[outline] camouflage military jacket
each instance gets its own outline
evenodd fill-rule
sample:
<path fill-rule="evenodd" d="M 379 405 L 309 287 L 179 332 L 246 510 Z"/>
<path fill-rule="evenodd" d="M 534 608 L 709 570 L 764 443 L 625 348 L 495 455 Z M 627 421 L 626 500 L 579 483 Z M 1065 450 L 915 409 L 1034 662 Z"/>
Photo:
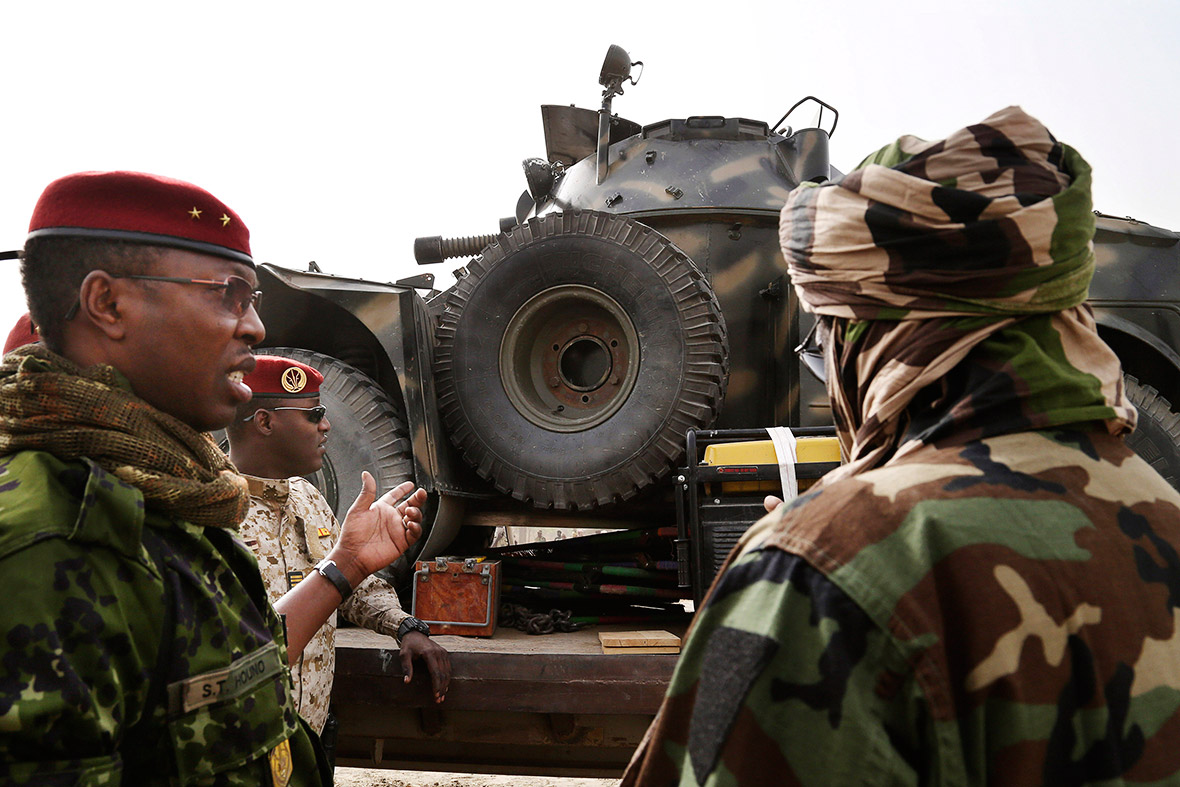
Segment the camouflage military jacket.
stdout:
<path fill-rule="evenodd" d="M 942 785 L 1177 784 L 1180 770 L 1180 496 L 1116 437 L 1095 433 L 1046 431 L 1011 434 L 953 447 L 925 447 L 905 458 L 812 492 L 756 524 L 699 612 L 662 707 L 622 784 Z"/>
<path fill-rule="evenodd" d="M 0 784 L 166 785 L 315 785 L 330 781 L 330 774 L 318 770 L 314 734 L 298 718 L 291 696 L 281 620 L 267 602 L 253 557 L 226 529 L 197 527 L 145 509 L 141 493 L 87 460 L 64 462 L 47 453 L 27 451 L 0 458 L 0 574 L 5 578 L 0 630 L 5 636 L 0 662 Z"/>
<path fill-rule="evenodd" d="M 339 526 L 326 501 L 316 488 L 304 479 L 266 479 L 246 476 L 250 492 L 250 511 L 239 529 L 241 536 L 256 554 L 269 597 L 275 601 L 312 571 L 315 564 L 326 556 L 339 534 Z M 299 661 L 292 669 L 296 706 L 299 712 L 317 732 L 322 730 L 327 717 L 334 672 L 334 638 L 336 619 L 335 614 L 316 633 L 306 647 Z M 378 578 L 370 576 L 361 583 L 339 611 L 352 623 L 393 637 L 406 616 L 392 587 Z"/>

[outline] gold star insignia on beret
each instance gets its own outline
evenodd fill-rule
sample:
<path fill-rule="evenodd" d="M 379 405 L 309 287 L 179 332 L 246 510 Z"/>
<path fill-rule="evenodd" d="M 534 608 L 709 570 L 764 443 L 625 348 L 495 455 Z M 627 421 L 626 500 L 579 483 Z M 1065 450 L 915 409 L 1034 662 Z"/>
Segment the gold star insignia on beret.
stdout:
<path fill-rule="evenodd" d="M 227 214 L 223 213 L 222 217 L 220 219 L 223 225 L 223 227 L 227 226 L 231 222 L 231 218 Z"/>
<path fill-rule="evenodd" d="M 200 219 L 202 211 L 194 206 L 188 213 L 193 219 L 198 220 Z"/>

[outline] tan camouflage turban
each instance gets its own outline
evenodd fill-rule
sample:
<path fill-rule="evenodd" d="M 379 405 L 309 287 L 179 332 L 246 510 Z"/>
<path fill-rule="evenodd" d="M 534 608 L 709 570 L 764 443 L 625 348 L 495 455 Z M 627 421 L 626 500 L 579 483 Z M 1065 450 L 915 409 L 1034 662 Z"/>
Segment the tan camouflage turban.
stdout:
<path fill-rule="evenodd" d="M 1099 338 L 1086 299 L 1093 266 L 1090 167 L 1076 151 L 1058 142 L 1041 123 L 1014 106 L 932 143 L 908 135 L 874 153 L 841 180 L 793 190 L 781 214 L 780 239 L 790 276 L 805 309 L 822 316 L 829 329 L 824 348 L 837 427 L 848 463 L 838 477 L 855 474 L 938 439 L 968 440 L 1015 431 L 1102 420 L 1113 435 L 1133 429 L 1136 413 L 1125 397 L 1118 359 Z"/>

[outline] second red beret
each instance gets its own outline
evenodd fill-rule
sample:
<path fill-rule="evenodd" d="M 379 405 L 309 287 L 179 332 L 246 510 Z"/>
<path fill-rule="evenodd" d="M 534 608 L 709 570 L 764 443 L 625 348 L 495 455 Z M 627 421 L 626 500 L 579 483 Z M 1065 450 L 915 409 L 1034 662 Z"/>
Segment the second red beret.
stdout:
<path fill-rule="evenodd" d="M 286 357 L 259 355 L 256 359 L 256 368 L 244 378 L 245 384 L 252 389 L 254 398 L 308 398 L 318 396 L 323 379 L 322 374 L 312 367 Z"/>

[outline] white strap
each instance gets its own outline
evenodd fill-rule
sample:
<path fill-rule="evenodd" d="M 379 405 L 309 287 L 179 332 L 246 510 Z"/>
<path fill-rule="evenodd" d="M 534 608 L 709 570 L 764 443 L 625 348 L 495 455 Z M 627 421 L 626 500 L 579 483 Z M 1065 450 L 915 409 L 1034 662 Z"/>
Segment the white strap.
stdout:
<path fill-rule="evenodd" d="M 798 487 L 795 469 L 797 459 L 796 446 L 796 438 L 788 427 L 767 427 L 767 431 L 773 443 L 778 461 L 784 501 L 788 502 L 798 496 Z"/>

